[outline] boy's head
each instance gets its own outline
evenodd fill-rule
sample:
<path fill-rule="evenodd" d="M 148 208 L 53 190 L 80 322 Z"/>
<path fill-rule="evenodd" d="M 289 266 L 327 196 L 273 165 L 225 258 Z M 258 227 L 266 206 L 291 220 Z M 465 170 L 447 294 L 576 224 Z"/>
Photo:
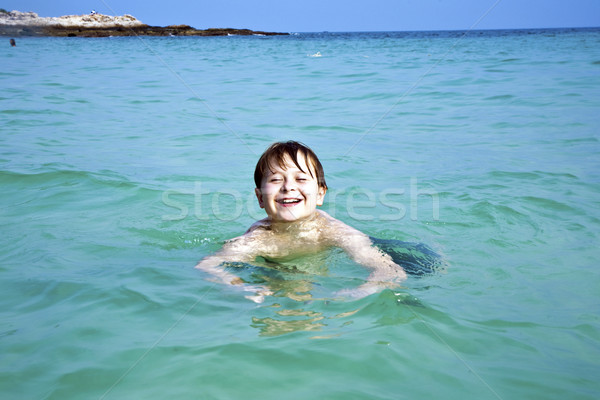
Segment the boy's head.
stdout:
<path fill-rule="evenodd" d="M 284 169 L 287 160 L 291 159 L 300 170 L 299 160 L 304 160 L 310 169 L 304 172 L 309 173 L 313 178 L 317 179 L 318 186 L 326 190 L 327 186 L 325 179 L 323 168 L 315 153 L 307 146 L 299 142 L 293 141 L 279 142 L 274 143 L 263 153 L 258 162 L 254 174 L 254 179 L 256 188 L 261 188 L 263 178 L 277 166 Z"/>
<path fill-rule="evenodd" d="M 254 175 L 256 187 L 255 191 L 261 208 L 265 208 L 268 216 L 273 220 L 291 222 L 313 215 L 318 205 L 322 205 L 327 188 L 322 165 L 312 150 L 299 142 L 288 141 L 274 143 L 265 151 L 258 161 Z"/>

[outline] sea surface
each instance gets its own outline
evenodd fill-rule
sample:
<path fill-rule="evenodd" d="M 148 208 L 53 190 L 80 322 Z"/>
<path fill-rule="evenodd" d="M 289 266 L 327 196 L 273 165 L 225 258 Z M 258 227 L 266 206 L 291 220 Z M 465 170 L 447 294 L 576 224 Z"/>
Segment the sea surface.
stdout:
<path fill-rule="evenodd" d="M 303 33 L 280 37 L 150 38 L 18 38 L 14 48 L 3 38 L 0 54 L 0 389 L 2 399 L 594 399 L 600 398 L 600 28 L 453 32 Z M 246 280 L 268 284 L 275 293 L 259 305 L 243 297 L 249 293 L 214 283 L 194 265 L 264 215 L 254 199 L 253 172 L 258 157 L 271 142 L 293 139 L 313 147 L 324 167 L 329 190 L 323 209 L 370 236 L 426 244 L 444 258 L 445 271 L 410 277 L 401 287 L 358 299 L 339 297 L 338 291 L 360 285 L 369 273 L 337 249 L 298 260 L 298 272 L 236 265 L 229 267 Z"/>

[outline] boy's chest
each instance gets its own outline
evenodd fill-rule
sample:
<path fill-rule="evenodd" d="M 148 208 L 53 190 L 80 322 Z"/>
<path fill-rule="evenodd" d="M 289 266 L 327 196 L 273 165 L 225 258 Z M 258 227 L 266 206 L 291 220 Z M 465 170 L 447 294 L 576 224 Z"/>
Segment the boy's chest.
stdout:
<path fill-rule="evenodd" d="M 324 250 L 328 246 L 324 246 L 319 239 L 319 235 L 303 235 L 275 234 L 269 231 L 269 235 L 264 235 L 258 246 L 258 251 L 262 257 L 275 261 L 280 260 L 288 260 L 305 255 L 319 252 Z"/>

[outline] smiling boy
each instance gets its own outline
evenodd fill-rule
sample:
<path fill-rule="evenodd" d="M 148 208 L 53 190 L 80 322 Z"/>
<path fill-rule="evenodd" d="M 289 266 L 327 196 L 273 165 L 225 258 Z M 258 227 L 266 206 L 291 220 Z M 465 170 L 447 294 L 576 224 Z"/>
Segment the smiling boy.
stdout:
<path fill-rule="evenodd" d="M 391 257 L 374 246 L 368 236 L 316 208 L 322 205 L 327 189 L 322 165 L 312 150 L 298 141 L 275 142 L 263 153 L 256 166 L 254 177 L 256 186 L 255 193 L 260 207 L 266 210 L 267 217 L 253 224 L 244 235 L 231 239 L 216 253 L 201 260 L 196 267 L 210 274 L 220 282 L 231 285 L 242 285 L 244 290 L 254 292 L 253 296 L 246 296 L 257 303 L 263 301 L 265 295 L 273 294 L 266 287 L 245 284 L 238 276 L 225 270 L 222 264 L 226 262 L 253 262 L 258 256 L 275 262 L 288 260 L 303 255 L 319 252 L 332 247 L 340 247 L 356 262 L 372 270 L 366 282 L 357 288 L 343 293 L 352 297 L 363 297 L 394 285 L 407 278 L 403 268 L 394 262 Z"/>

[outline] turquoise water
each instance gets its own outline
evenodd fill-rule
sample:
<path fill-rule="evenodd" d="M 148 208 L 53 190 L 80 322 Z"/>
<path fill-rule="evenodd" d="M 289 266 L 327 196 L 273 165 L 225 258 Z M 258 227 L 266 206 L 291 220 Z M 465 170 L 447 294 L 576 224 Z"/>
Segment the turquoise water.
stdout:
<path fill-rule="evenodd" d="M 596 399 L 600 394 L 600 273 L 598 269 L 600 224 L 600 33 L 599 29 L 451 33 L 298 34 L 285 37 L 162 38 L 23 38 L 0 53 L 0 181 L 2 186 L 0 256 L 0 390 L 4 399 L 238 398 L 289 399 L 467 399 Z M 273 140 L 300 139 L 314 149 L 322 161 L 330 189 L 324 209 L 349 224 L 375 237 L 425 243 L 445 257 L 447 272 L 408 279 L 402 288 L 355 300 L 335 298 L 335 291 L 360 285 L 368 273 L 336 250 L 302 260 L 309 274 L 237 267 L 242 278 L 267 283 L 277 293 L 258 305 L 244 298 L 244 293 L 209 282 L 193 265 L 263 215 L 253 199 L 253 170 L 259 155 Z"/>

